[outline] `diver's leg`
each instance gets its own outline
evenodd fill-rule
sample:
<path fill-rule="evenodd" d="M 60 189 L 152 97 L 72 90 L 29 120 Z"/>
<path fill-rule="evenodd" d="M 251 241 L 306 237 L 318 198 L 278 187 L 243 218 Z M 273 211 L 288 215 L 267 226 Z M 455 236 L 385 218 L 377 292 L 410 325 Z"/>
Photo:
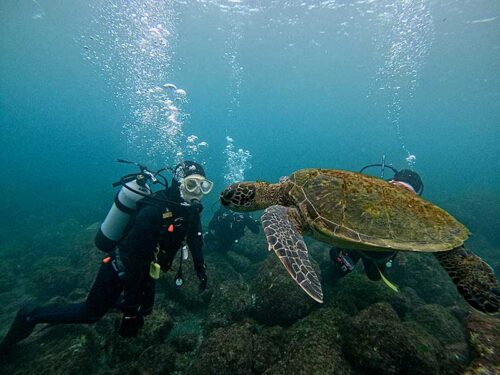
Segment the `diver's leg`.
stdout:
<path fill-rule="evenodd" d="M 142 316 L 146 316 L 151 314 L 154 306 L 155 298 L 155 280 L 149 277 L 148 277 L 145 285 L 144 286 L 144 290 L 141 296 L 141 303 L 139 312 Z"/>
<path fill-rule="evenodd" d="M 63 305 L 53 305 L 42 307 L 27 307 L 23 308 L 17 313 L 16 317 L 7 334 L 0 345 L 0 349 L 7 349 L 11 347 L 19 341 L 29 336 L 33 331 L 36 325 L 40 323 L 59 324 L 84 323 L 94 323 L 102 317 L 110 308 L 114 306 L 122 290 L 121 282 L 112 266 L 109 264 L 102 264 L 91 290 L 85 302 Z"/>
<path fill-rule="evenodd" d="M 366 257 L 362 257 L 363 264 L 365 269 L 365 272 L 368 278 L 373 281 L 377 281 L 381 279 L 380 272 L 384 272 L 382 271 L 385 270 L 385 264 L 377 267 L 377 265 L 374 260 L 371 259 Z"/>

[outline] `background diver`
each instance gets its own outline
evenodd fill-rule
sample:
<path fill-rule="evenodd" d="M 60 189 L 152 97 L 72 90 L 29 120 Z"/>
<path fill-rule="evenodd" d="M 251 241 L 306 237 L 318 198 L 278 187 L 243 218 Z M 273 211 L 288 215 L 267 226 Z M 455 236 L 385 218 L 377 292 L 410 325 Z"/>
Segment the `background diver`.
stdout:
<path fill-rule="evenodd" d="M 254 219 L 247 213 L 239 213 L 231 211 L 225 208 L 221 207 L 214 214 L 209 224 L 209 229 L 204 238 L 204 242 L 208 249 L 220 249 L 226 251 L 230 250 L 234 244 L 238 243 L 247 228 L 254 234 L 258 234 L 260 229 L 260 225 L 259 221 Z"/>
<path fill-rule="evenodd" d="M 96 245 L 102 250 L 108 250 L 108 255 L 104 259 L 85 302 L 61 305 L 38 307 L 25 307 L 19 310 L 9 330 L 0 345 L 0 350 L 4 353 L 19 341 L 29 336 L 38 323 L 61 324 L 84 323 L 94 323 L 104 316 L 111 308 L 119 308 L 123 313 L 119 331 L 122 337 L 132 337 L 136 336 L 144 321 L 143 317 L 151 313 L 154 305 L 155 287 L 155 279 L 159 277 L 160 264 L 164 264 L 164 269 L 169 269 L 173 258 L 180 248 L 186 243 L 191 251 L 196 272 L 200 281 L 200 289 L 204 290 L 207 285 L 207 278 L 202 250 L 203 241 L 200 214 L 203 208 L 201 204 L 202 197 L 211 191 L 213 184 L 205 178 L 205 171 L 200 164 L 190 161 L 184 161 L 174 168 L 171 186 L 152 194 L 143 194 L 130 186 L 141 187 L 143 192 L 148 192 L 149 187 L 145 183 L 137 185 L 138 179 L 144 179 L 145 173 L 155 177 L 141 165 L 142 174 L 136 175 L 134 180 L 124 185 L 117 196 L 113 206 L 96 237 Z M 114 230 L 121 225 L 120 219 L 131 214 L 129 204 L 136 193 L 142 198 L 137 203 L 137 208 L 130 218 L 123 238 L 118 241 L 113 241 L 113 232 L 110 228 L 110 222 L 115 224 Z"/>
<path fill-rule="evenodd" d="M 381 279 L 385 282 L 392 288 L 392 284 L 384 277 L 384 271 L 392 266 L 398 252 L 385 251 L 373 252 L 367 252 L 359 250 L 351 250 L 343 249 L 333 246 L 330 250 L 330 257 L 334 265 L 334 274 L 335 278 L 340 278 L 353 271 L 360 258 L 362 260 L 365 272 L 368 278 L 373 281 L 377 281 Z M 394 176 L 388 180 L 391 184 L 399 186 L 412 192 L 419 195 L 423 194 L 424 185 L 418 173 L 408 169 L 403 169 L 399 171 L 390 166 L 382 164 L 370 164 L 359 171 L 362 172 L 368 168 L 379 166 L 383 168 L 389 168 L 394 172 Z"/>

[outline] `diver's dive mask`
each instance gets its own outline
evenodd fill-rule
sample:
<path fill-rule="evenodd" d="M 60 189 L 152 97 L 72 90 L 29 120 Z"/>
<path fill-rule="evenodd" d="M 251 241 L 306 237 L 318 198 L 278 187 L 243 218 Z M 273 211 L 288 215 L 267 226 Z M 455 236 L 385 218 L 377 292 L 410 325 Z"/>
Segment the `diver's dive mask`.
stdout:
<path fill-rule="evenodd" d="M 181 184 L 188 193 L 199 195 L 200 191 L 204 196 L 210 193 L 213 187 L 213 182 L 200 175 L 190 175 L 181 180 Z"/>

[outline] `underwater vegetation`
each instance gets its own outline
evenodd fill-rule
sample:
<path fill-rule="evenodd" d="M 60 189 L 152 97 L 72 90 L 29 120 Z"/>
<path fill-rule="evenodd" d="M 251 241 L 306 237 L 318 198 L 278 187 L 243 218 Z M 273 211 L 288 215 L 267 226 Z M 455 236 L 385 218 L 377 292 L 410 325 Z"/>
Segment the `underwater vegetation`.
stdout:
<path fill-rule="evenodd" d="M 229 251 L 209 251 L 206 255 L 210 287 L 200 294 L 195 272 L 190 265 L 185 268 L 185 283 L 180 289 L 174 286 L 174 272 L 164 272 L 158 284 L 155 310 L 136 339 L 121 338 L 117 331 L 120 321 L 119 312 L 109 314 L 94 325 L 62 325 L 37 329 L 31 337 L 19 344 L 9 356 L 2 358 L 0 370 L 3 374 L 297 374 L 496 374 L 500 372 L 500 323 L 497 318 L 478 313 L 468 307 L 434 257 L 427 254 L 401 254 L 386 275 L 400 288 L 397 294 L 382 283 L 368 280 L 361 267 L 338 281 L 333 275 L 327 247 L 314 240 L 308 244 L 313 264 L 321 277 L 325 295 L 324 304 L 317 304 L 298 288 L 273 254 L 268 254 L 263 235 L 248 234 Z M 84 300 L 103 255 L 93 245 L 96 226 L 80 224 L 76 216 L 63 222 L 42 227 L 28 241 L 44 249 L 43 256 L 22 242 L 4 242 L 0 250 L 3 260 L 0 271 L 0 334 L 4 334 L 18 308 L 31 301 L 47 304 Z M 482 206 L 479 195 L 476 203 L 452 201 L 447 208 L 466 221 L 481 211 L 485 221 L 499 217 L 497 211 Z M 475 251 L 486 258 L 498 251 L 498 241 L 488 233 L 475 232 Z M 64 246 L 49 246 L 55 239 Z"/>

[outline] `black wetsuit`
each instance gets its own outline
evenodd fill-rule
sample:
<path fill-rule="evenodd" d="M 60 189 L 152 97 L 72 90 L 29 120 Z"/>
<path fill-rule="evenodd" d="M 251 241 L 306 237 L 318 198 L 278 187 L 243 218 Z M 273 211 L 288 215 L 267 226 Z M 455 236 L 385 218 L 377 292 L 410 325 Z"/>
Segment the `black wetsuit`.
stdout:
<path fill-rule="evenodd" d="M 17 320 L 21 321 L 24 330 L 22 333 L 13 326 L 3 343 L 8 346 L 28 336 L 36 324 L 41 323 L 63 324 L 68 323 L 94 323 L 106 314 L 113 307 L 121 309 L 125 316 L 148 315 L 152 310 L 154 302 L 155 288 L 154 280 L 149 275 L 150 262 L 154 259 L 158 243 L 161 249 L 158 261 L 164 270 L 169 268 L 175 255 L 186 241 L 192 254 L 194 265 L 200 280 L 206 280 L 204 260 L 202 250 L 203 241 L 200 215 L 201 205 L 197 207 L 181 205 L 182 200 L 175 189 L 156 192 L 154 197 L 171 202 L 159 202 L 148 197 L 138 202 L 138 208 L 129 225 L 127 234 L 119 243 L 109 258 L 103 261 L 90 292 L 85 302 L 64 305 L 40 307 L 18 314 Z"/>
<path fill-rule="evenodd" d="M 244 234 L 245 227 L 248 227 L 251 232 L 256 234 L 259 233 L 259 223 L 248 214 L 235 213 L 224 209 L 219 209 L 212 218 L 209 224 L 209 231 L 205 237 L 205 243 L 212 248 L 218 247 L 224 250 L 229 250 Z"/>
<path fill-rule="evenodd" d="M 337 267 L 334 267 L 334 273 L 336 277 L 342 277 L 351 271 L 341 266 L 343 262 L 339 261 L 339 256 L 347 256 L 354 267 L 360 259 L 362 260 L 367 277 L 373 281 L 377 281 L 381 279 L 380 273 L 385 271 L 388 263 L 393 261 L 396 255 L 396 252 L 367 252 L 356 250 L 349 250 L 332 247 L 330 250 L 330 257 Z"/>

